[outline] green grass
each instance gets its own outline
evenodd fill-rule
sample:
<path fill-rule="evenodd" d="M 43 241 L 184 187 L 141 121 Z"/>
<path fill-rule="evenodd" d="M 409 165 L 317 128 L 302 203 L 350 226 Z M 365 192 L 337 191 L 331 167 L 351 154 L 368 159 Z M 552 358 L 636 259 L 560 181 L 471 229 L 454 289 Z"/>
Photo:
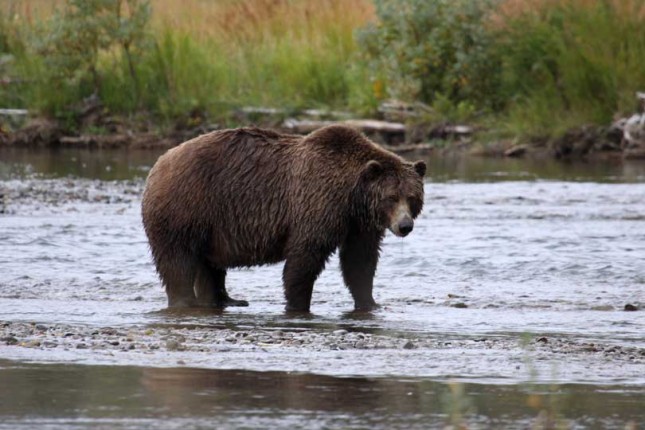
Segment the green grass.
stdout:
<path fill-rule="evenodd" d="M 607 125 L 617 116 L 631 114 L 635 107 L 635 92 L 645 87 L 645 37 L 643 12 L 645 1 L 624 2 L 622 7 L 608 1 L 582 2 L 577 0 L 554 4 L 539 12 L 523 14 L 508 22 L 500 37 L 502 41 L 505 91 L 510 101 L 501 123 L 517 134 L 542 135 L 558 135 L 570 128 L 586 124 Z"/>
<path fill-rule="evenodd" d="M 359 66 L 351 66 L 356 50 L 352 31 L 372 16 L 371 5 L 367 0 L 323 0 L 319 2 L 280 0 L 246 0 L 211 3 L 209 8 L 199 1 L 193 0 L 181 3 L 164 1 L 151 3 L 160 10 L 153 12 L 153 19 L 148 26 L 148 34 L 135 56 L 133 77 L 122 49 L 117 44 L 101 51 L 96 63 L 99 75 L 98 94 L 108 110 L 113 113 L 131 115 L 142 111 L 169 122 L 195 111 L 205 112 L 215 121 L 229 121 L 232 111 L 243 106 L 279 107 L 289 109 L 319 107 L 333 109 L 348 108 L 351 104 L 359 109 L 365 105 L 355 101 L 367 99 L 372 87 Z M 57 116 L 64 115 L 70 105 L 92 94 L 97 88 L 88 74 L 75 76 L 59 76 L 36 51 L 32 43 L 43 30 L 34 20 L 28 20 L 22 14 L 0 14 L 0 47 L 14 56 L 6 72 L 12 75 L 28 77 L 29 84 L 23 87 L 11 86 L 0 89 L 0 105 L 35 109 Z M 16 43 L 2 43 L 5 33 Z"/>

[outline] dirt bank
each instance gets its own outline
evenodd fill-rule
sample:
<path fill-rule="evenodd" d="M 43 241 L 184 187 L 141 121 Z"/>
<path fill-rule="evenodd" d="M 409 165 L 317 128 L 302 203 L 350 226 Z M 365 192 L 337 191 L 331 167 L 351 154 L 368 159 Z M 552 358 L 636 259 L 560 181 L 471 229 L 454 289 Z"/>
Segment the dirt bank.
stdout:
<path fill-rule="evenodd" d="M 0 130 L 0 146 L 90 148 L 94 149 L 115 148 L 140 149 L 169 148 L 196 136 L 233 125 L 253 125 L 275 129 L 289 133 L 304 134 L 334 122 L 343 122 L 358 128 L 374 140 L 391 150 L 400 154 L 457 153 L 494 157 L 578 159 L 593 158 L 645 158 L 645 150 L 639 146 L 624 144 L 622 131 L 614 127 L 607 128 L 586 126 L 572 129 L 558 138 L 538 137 L 518 143 L 516 139 L 488 138 L 488 131 L 469 126 L 452 125 L 443 123 L 417 125 L 374 119 L 318 119 L 284 118 L 281 111 L 241 111 L 230 125 L 212 123 L 200 113 L 193 113 L 170 127 L 161 128 L 151 119 L 143 117 L 125 119 L 96 114 L 95 110 L 89 109 L 77 114 L 76 125 L 71 128 L 58 121 L 41 117 L 29 119 L 23 126 L 15 130 Z"/>

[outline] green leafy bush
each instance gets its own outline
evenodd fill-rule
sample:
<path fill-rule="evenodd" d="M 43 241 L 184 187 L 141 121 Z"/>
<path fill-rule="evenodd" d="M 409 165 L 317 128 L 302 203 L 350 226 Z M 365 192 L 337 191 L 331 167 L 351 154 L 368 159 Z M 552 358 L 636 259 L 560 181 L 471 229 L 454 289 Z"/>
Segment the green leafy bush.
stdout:
<path fill-rule="evenodd" d="M 520 2 L 501 0 L 375 0 L 378 21 L 358 32 L 358 42 L 380 98 L 391 97 L 411 102 L 420 101 L 430 104 L 441 119 L 455 121 L 467 120 L 482 112 L 488 114 L 486 122 L 516 134 L 545 136 L 561 134 L 568 129 L 586 124 L 607 125 L 616 115 L 630 113 L 634 106 L 634 92 L 645 88 L 645 33 L 642 29 L 645 19 L 645 1 L 579 0 Z"/>
<path fill-rule="evenodd" d="M 412 0 L 408 1 L 390 0 L 375 0 L 378 21 L 357 33 L 359 45 L 374 74 L 373 79 L 385 87 L 384 95 L 406 101 L 422 101 L 442 109 L 447 109 L 446 102 L 455 106 L 461 104 L 460 111 L 467 111 L 463 104 L 468 103 L 480 109 L 487 109 L 499 106 L 499 59 L 490 47 L 494 41 L 485 26 L 486 17 L 495 1 L 491 0 Z"/>
<path fill-rule="evenodd" d="M 47 67 L 62 78 L 77 82 L 90 76 L 94 93 L 101 93 L 101 75 L 98 64 L 101 55 L 117 47 L 122 49 L 134 87 L 134 97 L 138 99 L 138 86 L 133 56 L 133 52 L 145 44 L 146 28 L 151 12 L 149 1 L 143 0 L 68 0 L 67 7 L 61 12 L 56 12 L 42 32 L 42 42 L 36 45 L 36 49 L 44 56 Z"/>
<path fill-rule="evenodd" d="M 113 93 L 107 93 L 103 85 L 105 77 L 118 69 L 126 69 L 128 84 L 120 91 L 129 98 L 128 108 L 133 109 L 139 105 L 140 92 L 135 59 L 148 42 L 147 27 L 151 12 L 149 0 L 67 0 L 64 6 L 40 24 L 20 27 L 20 42 L 11 47 L 11 52 L 14 57 L 11 70 L 13 74 L 26 80 L 30 83 L 18 89 L 26 107 L 38 109 L 61 115 L 69 109 L 69 105 L 91 94 L 96 94 L 108 100 Z M 12 100 L 12 94 L 6 94 L 1 98 Z"/>

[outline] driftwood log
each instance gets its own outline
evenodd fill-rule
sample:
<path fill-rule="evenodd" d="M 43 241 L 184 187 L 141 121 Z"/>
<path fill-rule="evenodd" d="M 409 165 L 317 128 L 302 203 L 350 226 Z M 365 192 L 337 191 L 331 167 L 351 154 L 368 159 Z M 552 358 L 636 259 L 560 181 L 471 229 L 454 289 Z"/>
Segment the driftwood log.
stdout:
<path fill-rule="evenodd" d="M 638 103 L 637 113 L 627 118 L 623 118 L 614 123 L 611 127 L 621 131 L 623 136 L 622 141 L 622 145 L 623 153 L 625 158 L 641 159 L 645 159 L 645 92 L 636 92 Z"/>
<path fill-rule="evenodd" d="M 24 109 L 0 109 L 0 116 L 24 116 L 28 115 L 28 110 Z"/>

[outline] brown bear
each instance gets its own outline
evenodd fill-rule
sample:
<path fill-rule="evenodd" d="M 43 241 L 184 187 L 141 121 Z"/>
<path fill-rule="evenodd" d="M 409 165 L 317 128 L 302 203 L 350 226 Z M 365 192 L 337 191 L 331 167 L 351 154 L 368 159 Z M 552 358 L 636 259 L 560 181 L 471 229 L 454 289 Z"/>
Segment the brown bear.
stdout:
<path fill-rule="evenodd" d="M 343 278 L 353 297 L 356 309 L 368 310 L 377 306 L 372 296 L 373 282 L 381 243 L 386 229 L 403 238 L 413 229 L 413 221 L 422 209 L 424 198 L 423 179 L 426 169 L 424 161 L 411 163 L 376 145 L 359 132 L 346 126 L 331 125 L 304 136 L 289 135 L 256 128 L 230 129 L 209 133 L 183 143 L 161 156 L 149 173 L 142 203 L 143 222 L 156 267 L 167 293 L 169 307 L 204 306 L 247 306 L 247 301 L 230 299 L 225 288 L 226 269 L 271 264 L 286 260 L 283 271 L 283 281 L 288 311 L 309 311 L 314 283 L 333 252 L 339 247 Z"/>

